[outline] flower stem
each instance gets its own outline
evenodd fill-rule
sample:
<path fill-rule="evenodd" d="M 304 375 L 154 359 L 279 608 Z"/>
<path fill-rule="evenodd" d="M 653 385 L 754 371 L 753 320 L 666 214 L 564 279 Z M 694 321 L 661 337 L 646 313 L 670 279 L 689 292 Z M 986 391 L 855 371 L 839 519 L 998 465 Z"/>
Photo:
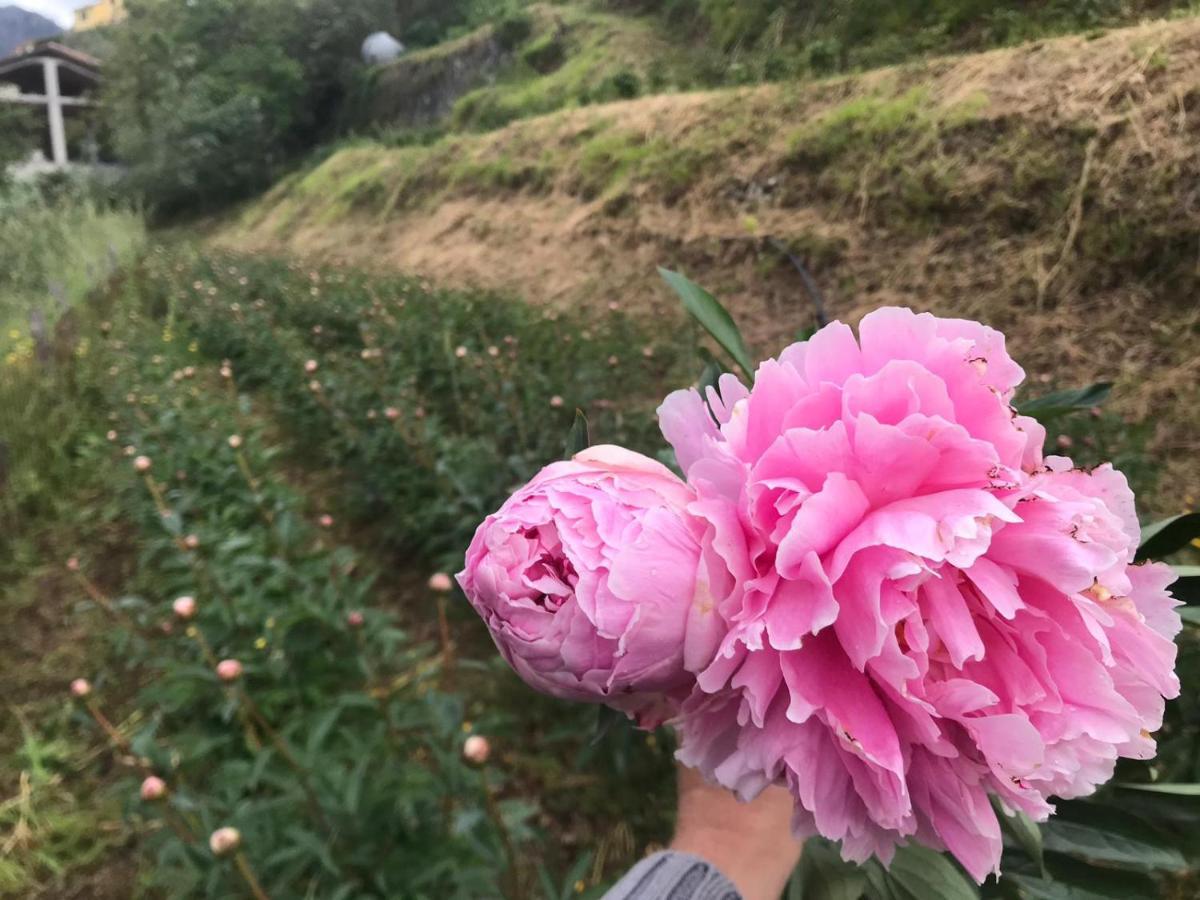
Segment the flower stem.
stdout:
<path fill-rule="evenodd" d="M 269 900 L 268 896 L 263 889 L 248 862 L 244 854 L 239 850 L 234 857 L 235 864 L 250 890 L 255 900 Z"/>

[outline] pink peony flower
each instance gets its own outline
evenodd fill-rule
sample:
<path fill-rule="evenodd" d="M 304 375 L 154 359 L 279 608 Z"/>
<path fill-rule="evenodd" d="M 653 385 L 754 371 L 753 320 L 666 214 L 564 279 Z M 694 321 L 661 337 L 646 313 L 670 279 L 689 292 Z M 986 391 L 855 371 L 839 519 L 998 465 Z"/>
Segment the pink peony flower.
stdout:
<path fill-rule="evenodd" d="M 676 391 L 659 408 L 661 425 L 696 496 L 687 509 L 703 522 L 701 580 L 712 593 L 698 598 L 685 661 L 698 684 L 677 719 L 680 760 L 748 799 L 773 782 L 788 786 L 795 800 L 794 831 L 840 840 L 846 858 L 890 860 L 896 845 L 911 839 L 952 853 L 980 882 L 999 865 L 1002 835 L 987 794 L 1042 820 L 1053 810 L 1047 798 L 1084 796 L 1111 776 L 1117 757 L 1148 758 L 1167 698 L 1178 694 L 1172 638 L 1180 627 L 1165 565 L 1131 565 L 1140 534 L 1125 477 L 1108 466 L 1084 473 L 1062 457 L 1041 458 L 1045 429 L 1009 406 L 1023 372 L 1007 355 L 1002 334 L 982 325 L 891 308 L 864 317 L 857 342 L 849 327 L 836 322 L 760 366 L 750 391 L 728 374 L 704 400 L 696 391 Z"/>
<path fill-rule="evenodd" d="M 670 695 L 687 691 L 693 679 L 683 666 L 692 649 L 685 641 L 697 586 L 698 536 L 684 508 L 695 499 L 688 487 L 660 463 L 618 447 L 598 446 L 545 468 L 480 525 L 468 550 L 465 569 L 456 578 L 470 601 L 487 624 L 502 655 L 528 684 L 553 696 L 608 703 L 637 717 L 642 725 L 658 724 L 672 709 Z"/>

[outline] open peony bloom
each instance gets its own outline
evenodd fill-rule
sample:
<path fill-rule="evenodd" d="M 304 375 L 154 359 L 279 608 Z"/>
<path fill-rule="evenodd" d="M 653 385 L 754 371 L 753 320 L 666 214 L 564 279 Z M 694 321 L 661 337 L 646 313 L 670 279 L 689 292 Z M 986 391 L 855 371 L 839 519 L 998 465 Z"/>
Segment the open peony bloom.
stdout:
<path fill-rule="evenodd" d="M 697 597 L 685 660 L 697 683 L 677 719 L 681 760 L 748 799 L 773 782 L 787 785 L 795 800 L 794 831 L 840 840 L 846 858 L 889 861 L 896 845 L 911 839 L 950 852 L 980 881 L 998 868 L 1002 836 L 988 794 L 1041 820 L 1053 810 L 1048 798 L 1086 795 L 1111 776 L 1117 757 L 1150 757 L 1167 698 L 1178 694 L 1172 639 L 1180 627 L 1168 566 L 1131 564 L 1140 534 L 1126 478 L 1107 465 L 1085 473 L 1060 456 L 1042 459 L 1044 429 L 1009 406 L 1024 373 L 1006 354 L 1003 335 L 980 324 L 890 308 L 864 317 L 858 338 L 838 322 L 760 365 L 752 390 L 727 374 L 705 400 L 696 391 L 676 391 L 660 407 L 660 422 L 696 495 L 686 508 L 703 523 L 701 574 L 712 596 Z M 552 515 L 538 512 L 481 535 L 494 554 L 506 547 L 506 563 L 488 563 L 488 577 L 516 613 L 538 605 L 532 584 L 525 561 L 552 541 L 505 546 Z M 680 578 L 639 587 L 693 595 Z"/>
<path fill-rule="evenodd" d="M 607 703 L 636 717 L 641 725 L 653 726 L 675 711 L 671 697 L 685 695 L 695 678 L 685 669 L 688 623 L 696 590 L 700 546 L 685 507 L 695 499 L 688 487 L 664 466 L 641 455 L 613 446 L 598 446 L 544 469 L 479 526 L 467 554 L 465 569 L 457 577 L 463 591 L 488 626 L 500 652 L 519 675 L 533 687 L 554 696 Z"/>

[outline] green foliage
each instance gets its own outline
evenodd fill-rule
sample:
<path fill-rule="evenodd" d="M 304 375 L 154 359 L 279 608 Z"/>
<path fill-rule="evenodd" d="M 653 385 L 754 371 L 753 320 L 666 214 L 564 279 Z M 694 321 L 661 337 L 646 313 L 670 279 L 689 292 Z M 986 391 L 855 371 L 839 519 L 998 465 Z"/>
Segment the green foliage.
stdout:
<path fill-rule="evenodd" d="M 384 0 L 346 5 L 330 0 L 253 0 L 249 3 L 222 0 L 210 3 L 131 3 L 129 19 L 120 27 L 109 64 L 106 97 L 120 158 L 132 167 L 132 182 L 163 215 L 218 207 L 268 185 L 295 156 L 335 133 L 342 103 L 353 86 L 360 43 L 368 32 L 394 26 L 394 9 Z"/>

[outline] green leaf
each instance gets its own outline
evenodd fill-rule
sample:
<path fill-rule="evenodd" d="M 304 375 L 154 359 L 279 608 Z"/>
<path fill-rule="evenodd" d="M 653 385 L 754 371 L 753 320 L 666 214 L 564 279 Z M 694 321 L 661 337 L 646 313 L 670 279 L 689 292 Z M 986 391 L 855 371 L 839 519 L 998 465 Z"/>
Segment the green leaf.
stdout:
<path fill-rule="evenodd" d="M 1161 558 L 1186 546 L 1194 539 L 1200 537 L 1200 512 L 1189 512 L 1150 524 L 1142 529 L 1140 546 L 1134 559 Z"/>
<path fill-rule="evenodd" d="M 1020 403 L 1019 410 L 1022 414 L 1031 416 L 1043 422 L 1061 415 L 1079 410 L 1091 408 L 1100 404 L 1106 399 L 1111 391 L 1112 382 L 1098 382 L 1083 388 L 1058 391 Z"/>
<path fill-rule="evenodd" d="M 1200 608 L 1189 608 L 1180 608 L 1179 613 L 1183 621 L 1193 625 L 1200 626 Z"/>
<path fill-rule="evenodd" d="M 1178 579 L 1169 587 L 1175 598 L 1189 604 L 1200 603 L 1200 566 L 1173 566 Z"/>
<path fill-rule="evenodd" d="M 810 839 L 806 844 L 800 861 L 789 882 L 787 900 L 859 900 L 867 884 L 867 875 L 862 869 L 844 861 L 835 846 L 824 840 Z"/>
<path fill-rule="evenodd" d="M 1115 786 L 1125 789 L 1181 796 L 1200 796 L 1200 784 L 1193 783 L 1135 784 L 1123 783 Z"/>
<path fill-rule="evenodd" d="M 1044 861 L 1042 835 L 1038 825 L 1026 814 L 1019 810 L 1006 811 L 1000 801 L 994 795 L 990 798 L 1001 826 L 1036 864 L 1044 876 L 1046 871 Z"/>
<path fill-rule="evenodd" d="M 1111 900 L 1107 896 L 1096 894 L 1088 890 L 1054 881 L 1043 880 L 1031 876 L 1016 874 L 1005 874 L 1001 882 L 1017 886 L 1016 896 L 1022 900 Z"/>
<path fill-rule="evenodd" d="M 581 410 L 576 409 L 575 417 L 565 443 L 566 458 L 569 459 L 590 446 L 590 437 L 588 423 L 585 415 Z"/>
<path fill-rule="evenodd" d="M 899 885 L 914 898 L 937 898 L 941 900 L 979 900 L 979 889 L 945 855 L 919 845 L 911 844 L 899 848 L 887 871 L 888 877 Z"/>
<path fill-rule="evenodd" d="M 679 273 L 660 267 L 659 273 L 667 283 L 679 296 L 686 310 L 732 358 L 749 379 L 753 378 L 753 363 L 742 336 L 732 317 L 716 298 L 701 287 Z"/>
<path fill-rule="evenodd" d="M 1159 870 L 1179 871 L 1187 869 L 1187 863 L 1180 850 L 1113 831 L 1108 831 L 1073 822 L 1055 819 L 1042 828 L 1045 851 L 1060 853 L 1083 860 L 1094 865 L 1109 866 L 1139 871 L 1152 871 Z"/>

